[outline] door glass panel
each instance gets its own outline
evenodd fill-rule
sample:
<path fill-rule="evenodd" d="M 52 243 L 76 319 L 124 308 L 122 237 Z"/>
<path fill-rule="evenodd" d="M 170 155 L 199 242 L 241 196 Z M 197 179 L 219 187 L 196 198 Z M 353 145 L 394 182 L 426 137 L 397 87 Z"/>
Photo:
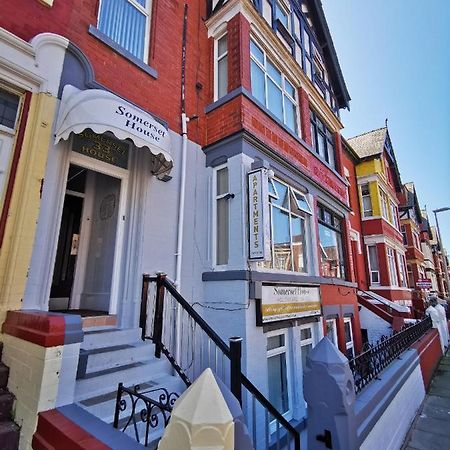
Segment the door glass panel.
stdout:
<path fill-rule="evenodd" d="M 282 353 L 268 358 L 268 374 L 269 394 L 269 398 L 271 402 L 279 412 L 283 414 L 289 410 L 286 363 L 286 357 L 285 353 Z"/>
<path fill-rule="evenodd" d="M 91 179 L 87 183 L 86 195 L 92 195 L 92 210 L 89 218 L 90 224 L 90 233 L 83 291 L 80 298 L 80 309 L 89 309 L 108 312 L 110 301 L 116 240 L 121 180 L 105 175 L 90 171 L 88 175 Z"/>

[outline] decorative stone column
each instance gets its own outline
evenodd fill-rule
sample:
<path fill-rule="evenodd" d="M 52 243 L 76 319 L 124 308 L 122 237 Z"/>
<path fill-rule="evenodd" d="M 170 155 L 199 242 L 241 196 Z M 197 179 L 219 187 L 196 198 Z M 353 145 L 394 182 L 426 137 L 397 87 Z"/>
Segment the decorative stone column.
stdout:
<path fill-rule="evenodd" d="M 304 376 L 304 397 L 308 405 L 308 450 L 321 450 L 329 448 L 336 450 L 357 450 L 357 427 L 354 409 L 355 395 L 353 377 L 347 359 L 328 338 L 324 337 L 310 353 L 307 358 Z"/>

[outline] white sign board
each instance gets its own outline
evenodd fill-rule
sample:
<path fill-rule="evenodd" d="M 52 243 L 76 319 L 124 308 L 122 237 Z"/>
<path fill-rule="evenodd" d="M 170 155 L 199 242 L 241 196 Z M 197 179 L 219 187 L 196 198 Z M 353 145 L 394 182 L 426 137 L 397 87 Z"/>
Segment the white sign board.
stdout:
<path fill-rule="evenodd" d="M 268 178 L 266 169 L 261 169 L 248 173 L 248 208 L 249 214 L 248 221 L 249 243 L 249 260 L 267 260 L 270 256 L 270 230 L 269 221 L 268 198 Z"/>
<path fill-rule="evenodd" d="M 321 315 L 320 287 L 316 286 L 292 285 L 278 285 L 263 285 L 261 298 L 259 324 L 263 324 L 276 321 Z"/>

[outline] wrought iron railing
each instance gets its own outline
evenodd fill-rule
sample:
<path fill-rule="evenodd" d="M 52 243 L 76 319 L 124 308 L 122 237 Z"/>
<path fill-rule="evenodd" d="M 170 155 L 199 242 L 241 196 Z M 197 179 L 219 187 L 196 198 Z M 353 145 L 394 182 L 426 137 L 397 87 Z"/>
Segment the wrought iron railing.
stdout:
<path fill-rule="evenodd" d="M 228 386 L 241 404 L 255 449 L 300 450 L 300 437 L 299 433 L 245 375 L 241 373 L 240 359 L 242 338 L 231 338 L 228 346 L 188 302 L 180 294 L 170 280 L 163 273 L 154 277 L 144 274 L 143 281 L 140 323 L 143 339 L 151 339 L 155 345 L 155 356 L 159 357 L 163 352 L 187 387 L 208 367 Z"/>
<path fill-rule="evenodd" d="M 374 379 L 377 379 L 379 373 L 397 358 L 415 342 L 421 338 L 428 330 L 432 328 L 432 322 L 430 316 L 415 324 L 411 325 L 407 325 L 400 331 L 395 333 L 389 337 L 382 337 L 375 345 L 370 345 L 368 349 L 348 362 L 353 373 L 355 388 L 357 394 Z"/>
<path fill-rule="evenodd" d="M 164 388 L 141 390 L 140 386 L 137 385 L 132 388 L 123 387 L 123 383 L 119 383 L 118 387 L 115 412 L 113 426 L 125 433 L 133 437 L 140 443 L 147 447 L 161 435 L 169 421 L 173 405 L 179 396 L 177 392 L 170 393 Z M 149 435 L 151 430 L 153 430 L 153 436 Z"/>

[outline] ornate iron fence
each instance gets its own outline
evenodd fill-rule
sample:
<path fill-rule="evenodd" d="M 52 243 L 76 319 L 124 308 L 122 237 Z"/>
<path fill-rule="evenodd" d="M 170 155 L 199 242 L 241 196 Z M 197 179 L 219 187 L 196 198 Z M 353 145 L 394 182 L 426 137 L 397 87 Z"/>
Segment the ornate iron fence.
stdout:
<path fill-rule="evenodd" d="M 123 383 L 119 383 L 118 388 L 113 426 L 125 433 L 135 438 L 137 442 L 141 443 L 146 447 L 159 438 L 165 428 L 168 424 L 173 406 L 179 395 L 174 392 L 170 393 L 166 388 L 149 389 L 142 392 L 139 385 L 129 388 L 123 386 Z M 150 436 L 150 430 L 154 430 L 153 436 Z"/>
<path fill-rule="evenodd" d="M 415 324 L 411 325 L 407 325 L 400 331 L 395 333 L 389 337 L 383 337 L 368 349 L 348 362 L 353 373 L 355 385 L 355 391 L 357 394 L 367 385 L 373 380 L 377 378 L 378 374 L 406 350 L 415 342 L 421 338 L 428 330 L 432 328 L 432 322 L 430 316 Z"/>

